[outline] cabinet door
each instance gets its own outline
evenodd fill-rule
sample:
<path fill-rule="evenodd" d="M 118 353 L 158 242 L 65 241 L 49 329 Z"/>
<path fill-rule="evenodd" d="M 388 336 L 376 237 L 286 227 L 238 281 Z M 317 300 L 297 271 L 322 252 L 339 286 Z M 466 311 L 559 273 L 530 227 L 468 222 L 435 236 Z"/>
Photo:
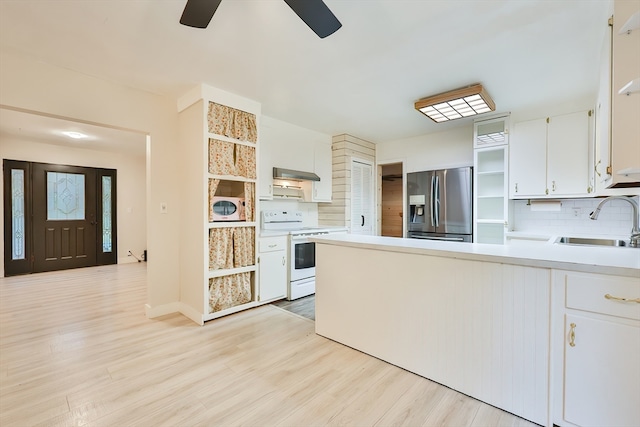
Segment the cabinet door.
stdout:
<path fill-rule="evenodd" d="M 374 221 L 373 214 L 374 210 L 373 201 L 373 165 L 355 160 L 352 160 L 351 171 L 351 223 L 350 232 L 353 234 L 365 234 L 369 235 L 373 234 L 374 226 Z"/>
<path fill-rule="evenodd" d="M 582 426 L 637 426 L 640 419 L 640 363 L 636 357 L 640 352 L 640 328 L 616 322 L 612 316 L 607 321 L 605 317 L 598 318 L 574 315 L 566 315 L 565 331 L 566 335 L 565 344 L 564 407 L 563 417 L 566 421 Z M 572 333 L 575 346 L 571 347 Z"/>
<path fill-rule="evenodd" d="M 273 158 L 274 146 L 273 137 L 269 137 L 270 128 L 263 126 L 260 131 L 265 133 L 266 137 L 261 137 L 260 143 L 258 147 L 258 174 L 258 197 L 262 200 L 271 200 L 273 197 L 273 171 L 274 163 Z"/>
<path fill-rule="evenodd" d="M 590 115 L 589 110 L 575 113 L 551 117 L 548 124 L 547 133 L 547 187 L 550 195 L 587 195 L 589 184 L 589 157 Z"/>
<path fill-rule="evenodd" d="M 503 145 L 508 144 L 508 117 L 501 117 L 487 120 L 478 120 L 474 121 L 474 148 L 479 148 L 496 145 Z"/>
<path fill-rule="evenodd" d="M 313 188 L 312 201 L 317 202 L 331 202 L 332 198 L 332 152 L 330 144 L 320 143 L 316 143 L 314 147 L 314 172 L 322 179 L 318 182 L 313 182 Z"/>
<path fill-rule="evenodd" d="M 544 196 L 546 192 L 546 152 L 547 126 L 546 119 L 539 119 L 515 124 L 510 142 L 509 175 L 510 188 L 509 193 L 511 198 L 523 198 L 531 196 Z"/>
<path fill-rule="evenodd" d="M 287 293 L 287 276 L 286 251 L 274 251 L 260 254 L 259 275 L 259 301 L 265 301 L 285 297 Z"/>

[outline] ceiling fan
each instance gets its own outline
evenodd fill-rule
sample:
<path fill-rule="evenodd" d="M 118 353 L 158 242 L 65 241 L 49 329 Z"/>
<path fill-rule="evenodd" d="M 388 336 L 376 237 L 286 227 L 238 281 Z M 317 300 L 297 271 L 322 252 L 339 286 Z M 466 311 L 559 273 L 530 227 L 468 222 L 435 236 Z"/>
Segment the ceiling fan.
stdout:
<path fill-rule="evenodd" d="M 289 6 L 320 38 L 324 38 L 332 34 L 339 29 L 342 25 L 322 0 L 284 0 Z M 179 23 L 184 25 L 199 28 L 206 28 L 211 20 L 221 1 L 222 0 L 187 0 L 187 2 Z"/>

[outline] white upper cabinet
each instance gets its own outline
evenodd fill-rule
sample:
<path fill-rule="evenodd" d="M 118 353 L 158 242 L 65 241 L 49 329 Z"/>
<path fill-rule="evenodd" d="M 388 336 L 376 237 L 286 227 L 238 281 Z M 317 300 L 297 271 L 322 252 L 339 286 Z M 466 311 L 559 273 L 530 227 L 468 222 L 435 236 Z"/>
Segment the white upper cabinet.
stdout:
<path fill-rule="evenodd" d="M 331 143 L 316 142 L 314 146 L 314 172 L 319 176 L 321 180 L 313 183 L 313 192 L 311 196 L 311 201 L 318 202 L 331 202 L 332 198 L 332 152 Z"/>
<path fill-rule="evenodd" d="M 589 163 L 589 155 L 591 128 L 591 112 L 584 111 L 576 113 L 551 117 L 548 124 L 547 145 L 547 187 L 551 196 L 562 195 L 586 195 L 591 192 L 589 174 L 590 170 Z"/>
<path fill-rule="evenodd" d="M 331 181 L 332 177 L 331 160 L 331 137 L 326 135 L 271 118 L 263 116 L 261 122 L 261 144 L 259 153 L 260 175 L 260 183 L 258 193 L 261 200 L 269 200 L 274 198 L 273 168 L 275 167 L 306 172 L 314 172 L 321 178 L 319 183 L 312 183 L 308 181 L 290 183 L 293 186 L 297 186 L 303 189 L 305 201 L 331 201 Z"/>
<path fill-rule="evenodd" d="M 483 120 L 476 120 L 474 123 L 474 148 L 480 148 L 497 145 L 503 145 L 508 144 L 509 140 L 508 116 L 501 116 L 495 118 Z"/>
<path fill-rule="evenodd" d="M 509 193 L 511 198 L 517 198 L 533 196 L 544 196 L 546 189 L 546 149 L 547 127 L 546 119 L 539 119 L 515 124 L 510 145 L 510 167 L 509 176 L 510 186 Z"/>
<path fill-rule="evenodd" d="M 589 152 L 592 147 L 592 111 L 582 111 L 580 112 L 515 123 L 510 143 L 510 177 L 509 194 L 511 198 L 582 197 L 589 195 L 592 191 L 592 181 Z"/>

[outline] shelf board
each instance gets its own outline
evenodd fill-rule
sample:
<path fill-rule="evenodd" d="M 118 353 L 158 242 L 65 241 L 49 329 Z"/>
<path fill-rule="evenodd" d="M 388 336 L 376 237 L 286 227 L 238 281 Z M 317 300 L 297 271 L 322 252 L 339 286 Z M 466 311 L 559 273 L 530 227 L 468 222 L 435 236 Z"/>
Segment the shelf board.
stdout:
<path fill-rule="evenodd" d="M 207 173 L 207 178 L 212 179 L 216 179 L 228 181 L 249 182 L 253 182 L 253 183 L 257 182 L 257 179 L 251 178 L 247 178 L 239 176 L 229 175 L 216 175 L 209 173 Z"/>
<path fill-rule="evenodd" d="M 256 271 L 257 269 L 256 265 L 241 267 L 237 268 L 217 270 L 208 270 L 207 278 L 211 278 L 224 276 L 241 273 L 248 272 Z"/>
<path fill-rule="evenodd" d="M 482 219 L 478 218 L 476 221 L 477 224 L 499 224 L 504 225 L 505 221 L 505 219 Z"/>
<path fill-rule="evenodd" d="M 631 94 L 640 92 L 640 77 L 639 77 L 630 81 L 618 91 L 618 94 L 623 95 L 629 95 Z"/>
<path fill-rule="evenodd" d="M 253 221 L 252 222 L 242 221 L 220 221 L 218 222 L 211 222 L 207 223 L 209 229 L 223 228 L 242 227 L 257 227 L 257 222 Z"/>
<path fill-rule="evenodd" d="M 478 199 L 501 199 L 505 198 L 505 195 L 503 194 L 498 194 L 494 195 L 489 195 L 477 196 Z"/>
<path fill-rule="evenodd" d="M 237 144 L 249 146 L 254 147 L 256 147 L 256 143 L 249 142 L 247 141 L 243 141 L 222 135 L 213 133 L 211 133 L 207 131 L 207 139 L 215 139 L 227 142 L 231 142 Z"/>
<path fill-rule="evenodd" d="M 249 303 L 242 304 L 223 310 L 212 313 L 205 314 L 202 316 L 204 322 L 211 320 L 241 311 L 259 306 L 261 303 L 254 301 L 247 302 Z"/>
<path fill-rule="evenodd" d="M 631 15 L 624 25 L 622 25 L 619 31 L 619 34 L 630 34 L 631 32 L 640 28 L 640 11 L 636 11 L 633 15 Z"/>
<path fill-rule="evenodd" d="M 497 175 L 504 175 L 504 170 L 496 170 L 494 171 L 478 171 L 477 174 L 478 176 Z"/>

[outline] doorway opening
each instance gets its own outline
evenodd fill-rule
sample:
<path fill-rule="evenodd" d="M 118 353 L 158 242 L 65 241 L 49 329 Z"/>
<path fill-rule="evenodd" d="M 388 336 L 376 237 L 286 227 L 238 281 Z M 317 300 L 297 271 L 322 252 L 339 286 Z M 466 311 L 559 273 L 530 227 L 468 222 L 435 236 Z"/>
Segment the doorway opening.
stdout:
<path fill-rule="evenodd" d="M 403 237 L 403 166 L 402 162 L 378 165 L 379 189 L 379 216 L 381 219 L 380 232 L 380 236 Z"/>
<path fill-rule="evenodd" d="M 116 170 L 21 161 L 3 159 L 4 251 L 5 276 L 60 270 L 117 263 Z"/>

